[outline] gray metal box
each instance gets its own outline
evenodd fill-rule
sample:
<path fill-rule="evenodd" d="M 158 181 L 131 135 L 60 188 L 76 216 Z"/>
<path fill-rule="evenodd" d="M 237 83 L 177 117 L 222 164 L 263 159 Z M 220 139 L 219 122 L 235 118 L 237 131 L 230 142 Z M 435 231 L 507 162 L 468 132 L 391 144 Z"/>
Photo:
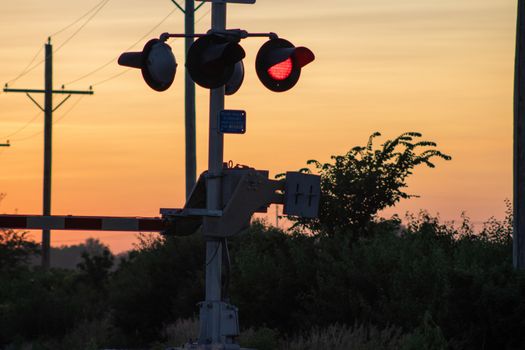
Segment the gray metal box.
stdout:
<path fill-rule="evenodd" d="M 316 175 L 300 173 L 301 172 L 286 172 L 284 208 L 283 211 L 284 214 L 294 216 L 310 218 L 314 218 L 318 216 L 318 212 L 321 189 L 320 188 L 320 176 Z"/>

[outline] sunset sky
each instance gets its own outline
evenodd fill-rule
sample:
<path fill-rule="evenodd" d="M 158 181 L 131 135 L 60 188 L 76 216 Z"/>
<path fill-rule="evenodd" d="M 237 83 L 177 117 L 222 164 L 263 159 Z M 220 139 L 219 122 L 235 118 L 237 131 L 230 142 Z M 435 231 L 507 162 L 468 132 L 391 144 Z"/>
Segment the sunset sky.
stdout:
<path fill-rule="evenodd" d="M 254 38 L 241 41 L 246 52 L 244 84 L 236 94 L 226 99 L 226 108 L 247 110 L 247 134 L 225 136 L 225 160 L 270 170 L 271 175 L 303 167 L 309 158 L 328 162 L 331 155 L 346 153 L 351 147 L 364 144 L 374 130 L 382 133 L 379 143 L 407 131 L 418 131 L 454 158 L 451 162 L 437 161 L 436 169 L 420 168 L 409 181 L 408 192 L 422 196 L 400 203 L 383 215 L 427 210 L 445 220 L 457 220 L 464 210 L 475 223 L 504 215 L 504 200 L 512 198 L 512 114 L 516 0 L 336 0 L 332 1 L 258 0 L 254 5 L 232 4 L 228 6 L 228 27 L 257 32 L 273 32 L 299 46 L 310 47 L 317 59 L 305 68 L 296 87 L 285 93 L 272 93 L 259 82 L 254 69 L 255 56 L 264 39 Z M 167 92 L 159 93 L 147 88 L 138 70 L 127 70 L 115 62 L 120 53 L 130 48 L 139 51 L 147 41 L 165 32 L 183 33 L 184 16 L 169 0 L 110 0 L 76 35 L 69 39 L 86 21 L 88 15 L 70 28 L 65 28 L 98 4 L 100 0 L 25 0 L 0 2 L 0 82 L 14 88 L 44 88 L 44 68 L 43 63 L 13 82 L 19 74 L 43 60 L 43 46 L 50 34 L 54 50 L 54 87 L 84 90 L 93 85 L 94 96 L 74 96 L 54 113 L 52 214 L 136 216 L 157 216 L 160 207 L 181 207 L 184 203 L 184 42 L 176 39 L 170 43 L 179 64 L 174 84 Z M 9 138 L 13 147 L 0 149 L 0 193 L 8 194 L 0 205 L 0 213 L 40 214 L 42 209 L 43 139 L 43 113 L 22 93 L 0 94 L 0 144 Z M 118 252 L 130 248 L 135 239 L 131 233 L 77 233 L 52 231 L 52 245 L 81 243 L 87 236 L 98 237 Z M 197 129 L 198 174 L 207 168 L 208 90 L 197 87 Z M 206 32 L 210 25 L 209 2 L 196 12 L 196 32 Z M 42 105 L 44 96 L 33 95 Z M 55 106 L 62 98 L 55 94 Z"/>

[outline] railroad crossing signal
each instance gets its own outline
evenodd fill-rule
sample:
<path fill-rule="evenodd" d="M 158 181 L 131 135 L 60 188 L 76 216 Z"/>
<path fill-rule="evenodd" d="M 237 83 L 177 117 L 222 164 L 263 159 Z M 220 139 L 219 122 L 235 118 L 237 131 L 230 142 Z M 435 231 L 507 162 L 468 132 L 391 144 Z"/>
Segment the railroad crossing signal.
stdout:
<path fill-rule="evenodd" d="M 153 39 L 148 41 L 141 52 L 128 52 L 121 55 L 118 60 L 118 64 L 121 65 L 141 69 L 142 74 L 145 81 L 151 88 L 157 91 L 164 91 L 168 89 L 174 81 L 177 65 L 175 58 L 169 45 L 158 39 Z"/>
<path fill-rule="evenodd" d="M 314 60 L 315 56 L 311 50 L 305 47 L 295 47 L 291 42 L 277 37 L 276 33 L 251 33 L 238 29 L 233 30 L 211 31 L 206 34 L 193 34 L 198 38 L 193 44 L 188 51 L 185 64 L 189 74 L 194 82 L 204 88 L 213 89 L 225 86 L 225 95 L 233 95 L 241 87 L 244 77 L 244 63 L 245 51 L 239 44 L 240 40 L 249 37 L 258 37 L 265 36 L 271 38 L 260 49 L 257 55 L 255 64 L 256 72 L 262 84 L 270 90 L 276 92 L 286 91 L 295 86 L 299 79 L 302 68 Z M 171 37 L 182 37 L 186 35 L 163 33 L 159 39 L 152 39 L 145 46 L 142 52 L 127 52 L 122 54 L 117 62 L 121 65 L 141 69 L 144 79 L 149 86 L 157 91 L 164 91 L 172 84 L 175 74 L 177 64 L 170 47 L 164 41 Z"/>
<path fill-rule="evenodd" d="M 245 56 L 245 51 L 238 43 L 240 39 L 233 38 L 215 34 L 211 34 L 198 38 L 190 48 L 187 55 L 186 66 L 190 75 L 195 82 L 202 87 L 210 89 L 217 88 L 226 84 L 232 77 L 235 71 L 236 66 Z"/>
<path fill-rule="evenodd" d="M 305 47 L 296 47 L 287 40 L 277 38 L 268 40 L 260 49 L 256 58 L 256 72 L 261 82 L 269 89 L 276 92 L 282 92 L 290 89 L 295 86 L 299 79 L 302 67 L 313 61 L 315 57 L 312 51 Z"/>

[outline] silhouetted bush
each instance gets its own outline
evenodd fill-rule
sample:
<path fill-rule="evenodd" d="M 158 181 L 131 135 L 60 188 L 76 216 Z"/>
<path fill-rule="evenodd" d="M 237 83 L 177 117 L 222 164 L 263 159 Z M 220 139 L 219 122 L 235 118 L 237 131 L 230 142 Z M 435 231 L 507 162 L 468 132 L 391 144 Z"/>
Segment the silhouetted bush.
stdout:
<path fill-rule="evenodd" d="M 231 258 L 230 301 L 240 308 L 240 325 L 247 330 L 248 343 L 274 344 L 275 338 L 291 340 L 317 329 L 320 338 L 326 336 L 333 325 L 355 325 L 378 330 L 396 329 L 397 335 L 390 340 L 400 349 L 415 349 L 422 346 L 431 349 L 521 349 L 525 347 L 523 314 L 525 310 L 525 274 L 512 269 L 511 218 L 501 221 L 490 219 L 480 234 L 474 234 L 467 217 L 458 227 L 440 224 L 438 219 L 423 212 L 409 218 L 404 227 L 396 217 L 370 223 L 371 236 L 354 241 L 346 232 L 316 236 L 287 232 L 256 222 L 245 232 L 229 242 Z M 110 255 L 86 256 L 78 271 L 52 269 L 48 272 L 21 266 L 16 274 L 3 272 L 0 288 L 0 340 L 3 345 L 30 342 L 56 349 L 68 348 L 66 344 L 83 344 L 92 339 L 99 346 L 145 346 L 153 342 L 167 342 L 171 337 L 165 332 L 167 325 L 196 316 L 198 310 L 197 303 L 203 299 L 204 242 L 200 236 L 144 240 L 112 273 Z M 359 335 L 350 331 L 339 334 L 345 339 Z M 102 332 L 104 337 L 88 336 L 92 332 Z"/>
<path fill-rule="evenodd" d="M 415 168 L 423 164 L 434 169 L 434 159 L 451 160 L 451 157 L 433 148 L 437 146 L 435 142 L 420 140 L 421 134 L 416 132 L 406 132 L 391 140 L 387 140 L 379 147 L 375 147 L 374 139 L 382 134 L 375 132 L 370 136 L 366 145 L 354 147 L 344 155 L 331 156 L 333 163 L 322 163 L 316 160 L 308 160 L 307 165 L 313 165 L 321 178 L 321 194 L 319 210 L 319 216 L 315 218 L 290 217 L 295 223 L 294 227 L 306 228 L 317 234 L 334 234 L 338 232 L 344 232 L 351 235 L 354 240 L 361 236 L 372 233 L 367 228 L 372 221 L 377 218 L 377 213 L 381 210 L 394 205 L 399 201 L 417 196 L 405 192 L 407 178 L 412 175 Z M 311 172 L 308 167 L 302 171 Z"/>
<path fill-rule="evenodd" d="M 123 261 L 115 273 L 111 282 L 110 303 L 115 325 L 123 330 L 129 336 L 131 341 L 141 344 L 157 339 L 163 325 L 173 322 L 180 318 L 189 318 L 197 312 L 196 303 L 203 300 L 204 282 L 203 284 L 204 241 L 198 236 L 180 238 L 174 237 L 144 240 L 136 250 L 130 253 L 128 260 Z"/>

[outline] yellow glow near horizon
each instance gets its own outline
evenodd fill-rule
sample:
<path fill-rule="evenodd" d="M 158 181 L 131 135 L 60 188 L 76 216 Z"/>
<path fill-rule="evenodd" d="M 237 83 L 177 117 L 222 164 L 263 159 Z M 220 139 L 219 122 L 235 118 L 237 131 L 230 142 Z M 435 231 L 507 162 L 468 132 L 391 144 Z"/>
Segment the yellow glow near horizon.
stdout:
<path fill-rule="evenodd" d="M 381 131 L 380 142 L 406 131 L 421 131 L 426 139 L 438 142 L 438 149 L 453 156 L 452 162 L 437 161 L 437 169 L 417 169 L 407 190 L 422 197 L 401 202 L 384 215 L 426 209 L 448 220 L 458 218 L 463 210 L 475 221 L 503 215 L 505 199 L 512 195 L 512 101 L 516 3 L 508 0 L 392 0 L 278 1 L 259 1 L 253 5 L 231 4 L 228 8 L 228 26 L 256 32 L 273 31 L 297 45 L 307 46 L 316 54 L 316 60 L 305 68 L 297 87 L 280 95 L 266 90 L 258 80 L 254 70 L 255 55 L 263 39 L 244 40 L 246 77 L 242 88 L 226 101 L 227 108 L 247 110 L 247 134 L 225 136 L 225 160 L 270 170 L 272 174 L 303 167 L 307 159 L 329 160 L 330 155 L 346 153 L 351 147 L 365 143 L 372 132 Z M 126 69 L 116 64 L 116 57 L 147 33 L 175 7 L 169 0 L 111 0 L 69 43 L 57 49 L 82 23 L 51 38 L 54 45 L 54 86 L 83 90 L 94 84 L 95 96 L 74 97 L 54 114 L 55 121 L 64 116 L 54 127 L 52 210 L 54 214 L 156 216 L 160 207 L 182 207 L 184 200 L 184 77 L 183 40 L 174 40 L 171 44 L 179 64 L 176 80 L 169 91 L 160 94 L 149 89 L 135 69 L 106 82 Z M 29 0 L 1 3 L 0 84 L 18 76 L 51 34 L 63 28 L 97 4 L 100 0 L 70 1 L 62 0 L 48 1 Z M 0 192 L 8 194 L 0 206 L 0 212 L 41 213 L 42 184 L 43 120 L 41 116 L 11 138 L 12 148 L 0 150 Z M 23 94 L 0 94 L 0 141 L 20 128 L 39 112 Z M 207 168 L 208 91 L 197 87 L 197 123 L 198 173 Z M 132 48 L 138 52 L 147 41 L 163 32 L 183 32 L 183 15 L 177 10 L 161 25 Z M 20 88 L 43 88 L 43 69 L 41 65 L 9 86 Z M 129 234 L 95 233 L 118 251 L 128 249 L 133 241 Z M 84 241 L 86 234 L 53 232 L 52 243 Z M 197 12 L 196 32 L 205 32 L 209 26 L 209 3 Z M 115 61 L 86 78 L 67 84 L 111 61 Z M 43 60 L 41 52 L 34 62 Z"/>

